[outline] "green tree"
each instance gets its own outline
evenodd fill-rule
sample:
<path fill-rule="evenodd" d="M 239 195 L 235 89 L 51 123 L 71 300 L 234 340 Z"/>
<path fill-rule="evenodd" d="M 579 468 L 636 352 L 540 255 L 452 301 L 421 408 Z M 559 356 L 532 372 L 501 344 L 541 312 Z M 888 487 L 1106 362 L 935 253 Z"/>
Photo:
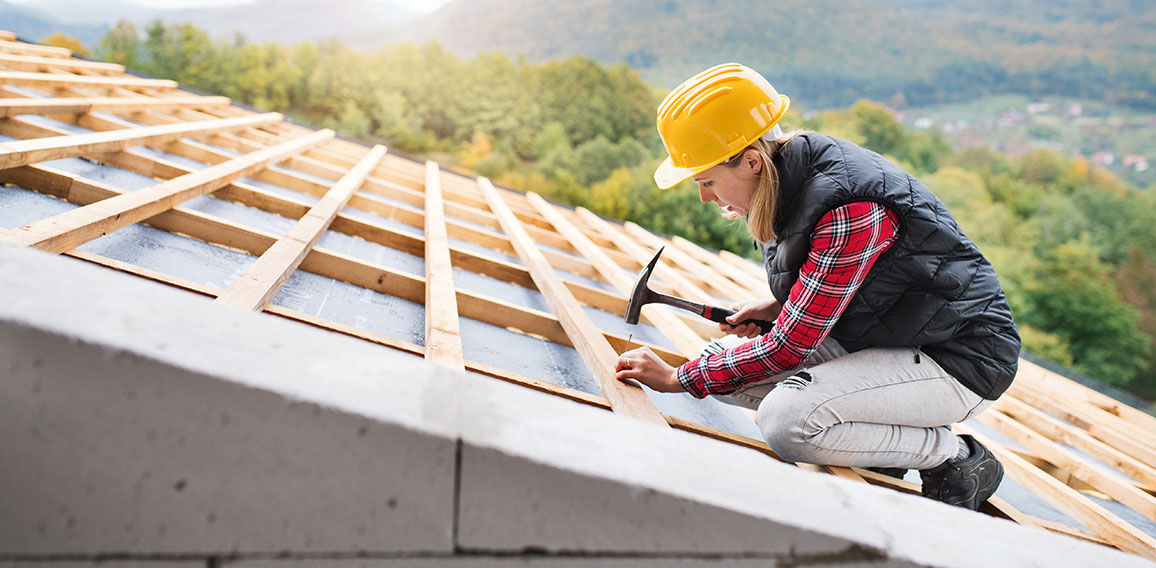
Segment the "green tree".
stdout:
<path fill-rule="evenodd" d="M 103 37 L 97 52 L 99 58 L 109 62 L 120 64 L 131 70 L 140 70 L 139 63 L 139 46 L 140 40 L 138 32 L 134 24 L 126 19 L 120 19 Z"/>
<path fill-rule="evenodd" d="M 1109 268 L 1100 261 L 1096 250 L 1086 238 L 1059 245 L 1047 256 L 1037 285 L 1029 291 L 1034 308 L 1025 323 L 1037 325 L 1057 335 L 1069 344 L 1072 357 L 1078 369 L 1107 383 L 1125 385 L 1145 371 L 1152 338 L 1138 329 L 1139 317 L 1137 310 L 1120 300 L 1118 292 L 1108 273 Z"/>
<path fill-rule="evenodd" d="M 865 146 L 881 154 L 896 156 L 904 150 L 905 136 L 902 126 L 894 117 L 892 112 L 881 104 L 864 100 L 859 100 L 851 108 L 852 113 L 859 123 L 859 130 L 863 137 Z"/>
<path fill-rule="evenodd" d="M 620 168 L 615 170 L 607 179 L 595 184 L 591 187 L 588 205 L 591 210 L 597 213 L 621 220 L 629 215 L 631 207 L 630 197 L 633 180 L 630 170 L 626 168 Z"/>
<path fill-rule="evenodd" d="M 351 100 L 347 100 L 335 123 L 336 130 L 346 136 L 353 138 L 359 138 L 363 137 L 370 132 L 372 126 L 372 122 L 367 114 L 359 108 L 355 102 Z"/>
<path fill-rule="evenodd" d="M 40 43 L 51 46 L 60 47 L 70 50 L 74 54 L 85 57 L 89 57 L 93 54 L 77 39 L 61 32 L 56 32 L 40 40 Z"/>

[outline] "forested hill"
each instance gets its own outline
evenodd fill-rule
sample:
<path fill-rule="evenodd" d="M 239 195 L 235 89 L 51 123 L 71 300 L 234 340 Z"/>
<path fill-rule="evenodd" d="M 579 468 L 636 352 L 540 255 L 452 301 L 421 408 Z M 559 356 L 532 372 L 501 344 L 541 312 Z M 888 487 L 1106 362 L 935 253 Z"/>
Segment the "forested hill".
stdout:
<path fill-rule="evenodd" d="M 738 60 L 765 72 L 782 91 L 793 93 L 812 108 L 847 105 L 860 98 L 882 100 L 900 106 L 966 99 L 994 92 L 1030 92 L 1112 99 L 1134 105 L 1156 107 L 1156 4 L 1148 0 L 1060 1 L 1000 0 L 786 0 L 769 4 L 733 0 L 455 0 L 430 16 L 401 28 L 346 38 L 363 48 L 377 47 L 384 37 L 418 41 L 435 40 L 451 51 L 465 56 L 491 50 L 523 55 L 535 62 L 582 54 L 606 64 L 625 62 L 652 83 L 670 87 L 697 71 L 724 60 Z"/>

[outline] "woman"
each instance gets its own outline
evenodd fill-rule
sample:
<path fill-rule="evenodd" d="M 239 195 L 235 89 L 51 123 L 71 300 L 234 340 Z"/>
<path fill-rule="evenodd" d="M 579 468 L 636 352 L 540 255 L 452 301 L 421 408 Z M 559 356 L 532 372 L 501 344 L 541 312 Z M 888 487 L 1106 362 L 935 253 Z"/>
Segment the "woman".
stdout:
<path fill-rule="evenodd" d="M 658 391 L 720 396 L 758 410 L 758 423 L 768 445 L 785 460 L 833 465 L 866 467 L 901 477 L 906 469 L 920 469 L 925 496 L 974 510 L 996 491 L 1003 474 L 1001 463 L 971 436 L 955 436 L 948 426 L 981 413 L 1009 387 L 1016 370 L 1020 341 L 1004 294 L 993 270 L 938 199 L 916 179 L 876 153 L 816 132 L 783 137 L 777 125 L 790 103 L 753 69 L 728 63 L 706 70 L 673 90 L 658 108 L 658 128 L 669 155 L 653 176 L 663 190 L 692 177 L 699 185 L 700 198 L 746 219 L 749 233 L 762 244 L 772 297 L 735 304 L 736 314 L 720 330 L 754 340 L 671 368 L 646 347 L 623 353 L 616 365 L 617 379 L 635 379 Z M 775 321 L 774 330 L 764 335 L 748 319 Z"/>

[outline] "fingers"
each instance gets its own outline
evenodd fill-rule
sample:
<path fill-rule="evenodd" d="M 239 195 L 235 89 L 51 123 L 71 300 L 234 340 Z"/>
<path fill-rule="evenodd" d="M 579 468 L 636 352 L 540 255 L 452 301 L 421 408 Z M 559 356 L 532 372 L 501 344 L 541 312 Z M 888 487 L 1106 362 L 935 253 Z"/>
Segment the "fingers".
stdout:
<path fill-rule="evenodd" d="M 720 323 L 719 327 L 722 332 L 746 338 L 753 338 L 761 335 L 762 333 L 761 329 L 756 325 L 752 323 L 746 323 L 735 325 L 729 325 Z"/>

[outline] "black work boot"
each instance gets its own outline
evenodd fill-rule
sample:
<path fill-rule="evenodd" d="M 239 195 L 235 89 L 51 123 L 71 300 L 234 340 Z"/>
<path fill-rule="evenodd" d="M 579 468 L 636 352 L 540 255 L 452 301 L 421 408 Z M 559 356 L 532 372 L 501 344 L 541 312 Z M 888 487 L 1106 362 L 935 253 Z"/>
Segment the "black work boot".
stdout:
<path fill-rule="evenodd" d="M 961 460 L 951 459 L 936 467 L 920 471 L 922 482 L 922 495 L 948 504 L 977 510 L 980 505 L 995 493 L 1003 477 L 1003 466 L 989 450 L 969 435 L 958 436 L 968 445 L 971 452 L 969 456 Z"/>

